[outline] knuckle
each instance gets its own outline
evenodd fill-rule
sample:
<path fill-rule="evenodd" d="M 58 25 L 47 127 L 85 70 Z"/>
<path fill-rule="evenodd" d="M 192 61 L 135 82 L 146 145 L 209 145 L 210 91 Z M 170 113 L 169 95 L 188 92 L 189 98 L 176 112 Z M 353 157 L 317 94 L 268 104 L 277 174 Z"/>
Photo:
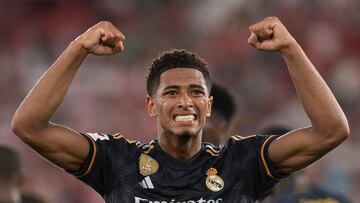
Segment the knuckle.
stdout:
<path fill-rule="evenodd" d="M 266 17 L 266 21 L 271 22 L 280 20 L 275 16 L 268 16 L 270 17 Z"/>
<path fill-rule="evenodd" d="M 256 29 L 257 25 L 258 24 L 255 24 L 249 27 L 250 32 L 251 31 L 254 31 Z"/>
<path fill-rule="evenodd" d="M 105 26 L 111 25 L 111 23 L 109 21 L 105 20 L 101 20 L 99 23 L 100 25 Z"/>
<path fill-rule="evenodd" d="M 98 23 L 101 24 L 106 24 L 107 21 L 103 20 L 102 20 Z"/>
<path fill-rule="evenodd" d="M 279 21 L 278 17 L 274 16 L 273 15 L 270 19 L 273 21 Z"/>

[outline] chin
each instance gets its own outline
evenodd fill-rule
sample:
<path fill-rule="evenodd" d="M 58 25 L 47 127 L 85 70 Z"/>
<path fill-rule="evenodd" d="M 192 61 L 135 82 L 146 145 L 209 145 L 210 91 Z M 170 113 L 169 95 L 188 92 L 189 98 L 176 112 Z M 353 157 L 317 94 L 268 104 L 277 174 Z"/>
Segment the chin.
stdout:
<path fill-rule="evenodd" d="M 201 130 L 199 128 L 189 127 L 173 127 L 175 128 L 170 128 L 164 129 L 164 133 L 168 135 L 170 135 L 181 138 L 189 138 L 196 137 L 200 134 Z"/>
<path fill-rule="evenodd" d="M 190 138 L 195 136 L 195 134 L 190 132 L 185 132 L 178 134 L 179 137 L 186 138 Z"/>
<path fill-rule="evenodd" d="M 191 130 L 187 130 L 177 131 L 173 131 L 175 136 L 176 134 L 178 137 L 185 138 L 191 138 L 195 137 L 199 135 L 201 131 L 193 129 Z"/>

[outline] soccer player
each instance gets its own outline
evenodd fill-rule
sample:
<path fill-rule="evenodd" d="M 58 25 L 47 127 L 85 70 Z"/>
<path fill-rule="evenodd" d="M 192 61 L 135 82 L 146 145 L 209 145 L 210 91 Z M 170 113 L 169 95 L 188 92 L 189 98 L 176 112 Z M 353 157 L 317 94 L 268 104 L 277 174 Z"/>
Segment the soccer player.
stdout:
<path fill-rule="evenodd" d="M 264 203 L 277 203 L 281 202 L 292 203 L 312 203 L 316 202 L 329 203 L 350 203 L 349 199 L 342 195 L 333 193 L 322 188 L 314 184 L 310 183 L 303 172 L 304 171 L 300 171 L 288 177 L 275 187 L 274 192 L 261 202 Z M 285 135 L 286 133 L 290 132 L 290 129 L 284 126 L 278 125 L 273 125 L 275 126 L 270 126 L 262 130 L 261 134 L 269 134 L 279 136 Z"/>
<path fill-rule="evenodd" d="M 21 159 L 18 153 L 12 149 L 6 146 L 0 146 L 0 203 L 45 203 L 45 201 L 40 199 L 40 197 L 34 194 L 21 194 L 21 186 L 24 179 L 21 169 Z"/>
<path fill-rule="evenodd" d="M 227 90 L 223 87 L 215 83 L 212 83 L 210 95 L 213 97 L 213 101 L 211 111 L 211 115 L 206 121 L 205 126 L 203 130 L 202 137 L 202 141 L 211 143 L 218 146 L 225 143 L 229 138 L 229 137 L 227 132 L 231 124 L 234 115 L 236 111 L 236 109 L 233 98 Z"/>
<path fill-rule="evenodd" d="M 312 163 L 344 141 L 349 133 L 349 128 L 344 114 L 330 90 L 298 44 L 277 17 L 269 17 L 249 27 L 251 34 L 248 41 L 251 45 L 260 50 L 279 53 L 286 62 L 300 100 L 311 121 L 311 125 L 291 132 L 286 136 L 277 139 L 273 136 L 252 136 L 245 138 L 235 135 L 221 148 L 214 148 L 201 143 L 202 130 L 207 117 L 211 115 L 212 98 L 209 94 L 211 82 L 207 65 L 196 54 L 177 50 L 163 53 L 160 57 L 154 60 L 150 68 L 147 80 L 147 108 L 150 116 L 157 120 L 158 140 L 142 145 L 126 139 L 120 134 L 110 135 L 102 133 L 92 133 L 82 134 L 66 127 L 49 121 L 62 101 L 76 73 L 84 59 L 90 54 L 99 55 L 109 55 L 123 51 L 125 38 L 117 28 L 109 22 L 100 22 L 75 39 L 36 84 L 19 107 L 12 120 L 12 129 L 17 136 L 47 159 L 73 174 L 92 187 L 103 196 L 106 202 L 165 203 L 188 202 L 208 203 L 221 202 L 253 202 L 273 186 L 279 179 Z"/>

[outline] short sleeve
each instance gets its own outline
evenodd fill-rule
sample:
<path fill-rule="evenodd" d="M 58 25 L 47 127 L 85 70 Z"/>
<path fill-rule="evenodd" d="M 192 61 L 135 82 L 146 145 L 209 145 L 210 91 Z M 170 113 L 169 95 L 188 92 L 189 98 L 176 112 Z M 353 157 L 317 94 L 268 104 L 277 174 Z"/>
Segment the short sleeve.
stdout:
<path fill-rule="evenodd" d="M 140 143 L 136 141 L 132 141 L 125 139 L 122 135 L 118 134 L 113 135 L 101 133 L 80 133 L 87 138 L 90 148 L 88 155 L 81 167 L 75 171 L 67 171 L 96 190 L 100 195 L 104 196 L 107 192 L 113 188 L 116 183 L 116 178 L 115 174 L 119 175 L 118 172 L 136 160 L 137 153 L 138 147 Z"/>
<path fill-rule="evenodd" d="M 268 149 L 272 141 L 273 141 L 278 137 L 271 135 L 258 135 L 256 138 L 256 147 L 258 171 L 259 171 L 257 182 L 257 191 L 258 197 L 262 197 L 267 194 L 276 183 L 282 178 L 286 177 L 286 175 L 278 173 L 275 169 L 272 163 L 269 158 Z"/>

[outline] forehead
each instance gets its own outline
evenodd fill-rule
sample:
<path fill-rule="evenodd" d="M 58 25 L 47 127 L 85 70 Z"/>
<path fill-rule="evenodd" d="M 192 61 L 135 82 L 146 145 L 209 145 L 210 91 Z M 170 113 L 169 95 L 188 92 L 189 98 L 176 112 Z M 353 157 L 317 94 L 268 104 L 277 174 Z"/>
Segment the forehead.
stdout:
<path fill-rule="evenodd" d="M 162 89 L 168 86 L 182 86 L 197 85 L 202 86 L 207 89 L 206 83 L 202 73 L 198 70 L 190 68 L 176 68 L 165 71 L 161 74 L 160 79 L 159 89 Z"/>

